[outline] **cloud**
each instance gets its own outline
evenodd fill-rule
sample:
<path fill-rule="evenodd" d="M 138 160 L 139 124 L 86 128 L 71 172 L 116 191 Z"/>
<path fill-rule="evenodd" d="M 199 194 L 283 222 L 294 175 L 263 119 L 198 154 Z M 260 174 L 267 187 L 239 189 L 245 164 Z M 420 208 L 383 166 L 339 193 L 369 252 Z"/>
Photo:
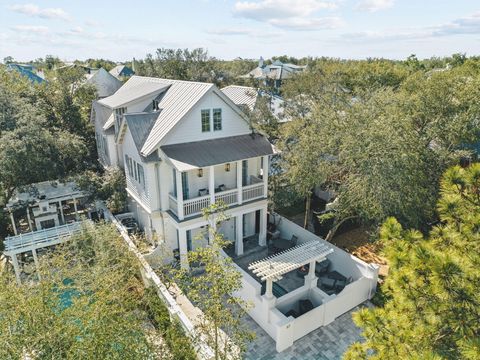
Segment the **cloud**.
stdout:
<path fill-rule="evenodd" d="M 413 28 L 397 29 L 393 30 L 389 29 L 382 31 L 366 31 L 354 33 L 347 33 L 342 35 L 342 38 L 353 41 L 381 41 L 425 39 L 430 38 L 434 38 L 458 35 L 480 35 L 480 12 L 468 16 L 456 19 L 450 22 L 438 25 Z"/>
<path fill-rule="evenodd" d="M 232 36 L 247 35 L 251 35 L 252 31 L 251 30 L 243 29 L 239 29 L 231 28 L 233 29 L 224 28 L 222 29 L 212 29 L 206 30 L 206 33 L 212 35 Z"/>
<path fill-rule="evenodd" d="M 12 27 L 12 30 L 17 31 L 15 32 L 31 33 L 43 35 L 48 33 L 49 32 L 49 28 L 45 26 L 24 25 L 23 25 L 16 25 Z"/>
<path fill-rule="evenodd" d="M 394 4 L 394 0 L 363 0 L 358 3 L 358 4 L 356 8 L 361 11 L 375 12 L 389 8 L 391 8 Z"/>
<path fill-rule="evenodd" d="M 67 21 L 71 19 L 70 15 L 61 8 L 41 8 L 34 4 L 21 4 L 17 5 L 13 5 L 8 8 L 15 12 L 21 13 L 33 17 L 37 17 L 47 19 L 59 19 Z"/>
<path fill-rule="evenodd" d="M 317 30 L 341 26 L 344 23 L 337 17 L 321 17 L 317 15 L 318 11 L 337 9 L 339 0 L 324 1 L 320 0 L 262 0 L 260 1 L 237 1 L 234 6 L 233 12 L 235 16 L 257 21 L 264 22 L 277 27 L 289 30 Z"/>
<path fill-rule="evenodd" d="M 342 19 L 338 17 L 309 18 L 292 17 L 294 18 L 282 19 L 272 19 L 270 23 L 275 26 L 281 27 L 285 29 L 295 30 L 302 31 L 313 31 L 321 29 L 332 29 L 341 27 L 344 23 Z"/>

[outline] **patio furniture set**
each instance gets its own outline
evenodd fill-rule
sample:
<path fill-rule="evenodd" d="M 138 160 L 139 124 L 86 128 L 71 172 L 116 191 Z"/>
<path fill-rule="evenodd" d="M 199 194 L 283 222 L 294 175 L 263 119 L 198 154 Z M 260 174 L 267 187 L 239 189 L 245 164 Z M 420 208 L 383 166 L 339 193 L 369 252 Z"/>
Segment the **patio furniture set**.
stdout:
<path fill-rule="evenodd" d="M 340 293 L 344 288 L 347 285 L 352 282 L 352 278 L 348 278 L 338 272 L 334 270 L 329 272 L 329 269 L 331 264 L 330 260 L 326 259 L 325 260 L 316 264 L 315 269 L 315 273 L 318 278 L 318 287 L 323 291 L 329 295 L 336 294 Z M 297 274 L 299 277 L 303 277 L 308 274 L 309 268 L 308 264 L 297 269 Z"/>

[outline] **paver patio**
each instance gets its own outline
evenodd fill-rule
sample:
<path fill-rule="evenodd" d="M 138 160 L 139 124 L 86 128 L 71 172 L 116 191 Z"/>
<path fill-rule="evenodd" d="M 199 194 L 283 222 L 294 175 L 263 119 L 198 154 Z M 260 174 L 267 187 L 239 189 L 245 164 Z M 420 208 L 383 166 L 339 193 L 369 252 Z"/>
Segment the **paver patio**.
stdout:
<path fill-rule="evenodd" d="M 304 337 L 294 342 L 293 346 L 278 354 L 275 349 L 275 342 L 270 337 L 252 318 L 247 316 L 245 320 L 249 328 L 256 333 L 256 338 L 249 346 L 244 358 L 247 360 L 333 360 L 341 359 L 343 354 L 352 343 L 362 340 L 361 331 L 353 322 L 351 314 L 361 307 L 357 307 L 337 318 L 335 321 L 328 325 L 317 329 Z M 360 306 L 372 307 L 368 302 Z"/>

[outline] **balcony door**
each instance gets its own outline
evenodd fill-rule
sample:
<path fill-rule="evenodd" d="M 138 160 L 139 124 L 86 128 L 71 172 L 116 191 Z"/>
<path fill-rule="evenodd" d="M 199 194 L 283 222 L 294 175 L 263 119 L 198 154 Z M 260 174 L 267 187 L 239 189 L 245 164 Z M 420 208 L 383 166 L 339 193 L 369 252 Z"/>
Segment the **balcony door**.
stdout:
<path fill-rule="evenodd" d="M 189 199 L 189 190 L 188 177 L 188 173 L 186 172 L 182 172 L 181 174 L 182 180 L 182 184 L 183 200 L 185 200 Z"/>

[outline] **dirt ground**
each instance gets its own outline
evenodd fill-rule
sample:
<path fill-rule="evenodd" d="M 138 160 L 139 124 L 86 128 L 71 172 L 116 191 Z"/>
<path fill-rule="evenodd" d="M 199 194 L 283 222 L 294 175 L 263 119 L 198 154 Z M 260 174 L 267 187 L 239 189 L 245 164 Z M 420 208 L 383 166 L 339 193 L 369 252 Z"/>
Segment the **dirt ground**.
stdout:
<path fill-rule="evenodd" d="M 385 258 L 380 255 L 381 251 L 381 246 L 377 243 L 372 243 L 370 240 L 370 236 L 366 228 L 360 227 L 345 232 L 334 237 L 331 242 L 335 245 L 343 249 L 368 263 L 375 263 L 380 265 L 379 275 L 384 276 L 388 274 L 388 266 Z"/>
<path fill-rule="evenodd" d="M 381 248 L 378 243 L 372 243 L 370 240 L 370 235 L 366 228 L 360 227 L 342 233 L 334 237 L 331 242 L 335 245 L 343 249 L 368 263 L 375 263 L 381 266 L 379 272 L 380 276 L 386 276 L 388 272 L 388 266 L 385 258 L 380 255 L 381 251 Z M 303 227 L 304 215 L 305 214 L 302 213 L 287 217 L 301 227 Z M 314 232 L 312 223 L 310 223 L 308 229 L 309 231 Z"/>

